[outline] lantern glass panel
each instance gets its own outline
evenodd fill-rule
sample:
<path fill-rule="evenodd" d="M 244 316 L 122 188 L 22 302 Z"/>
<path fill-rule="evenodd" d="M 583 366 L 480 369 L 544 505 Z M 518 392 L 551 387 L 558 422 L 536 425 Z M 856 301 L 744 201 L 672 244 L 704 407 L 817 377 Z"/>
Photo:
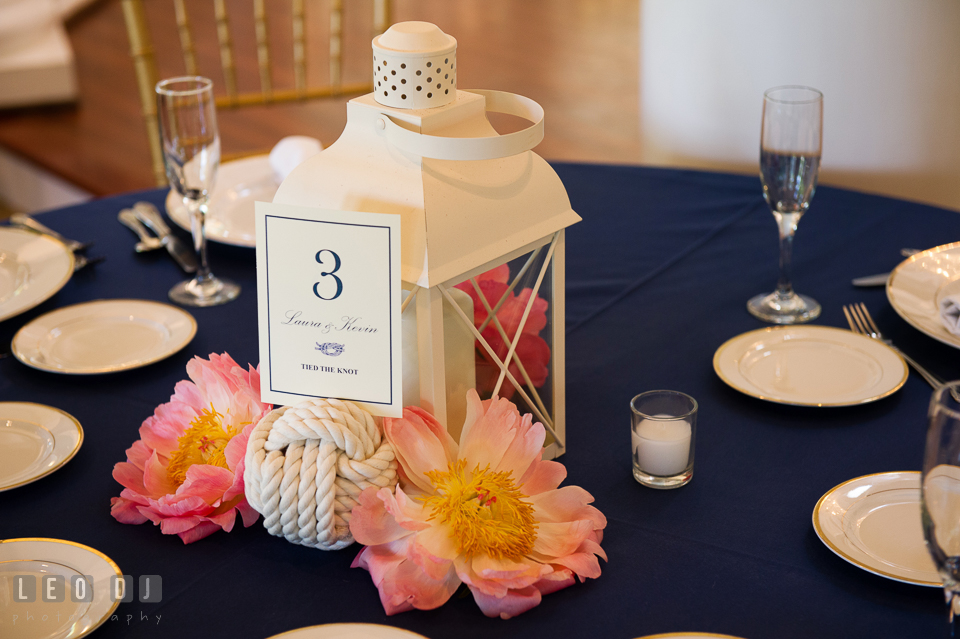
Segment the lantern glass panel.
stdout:
<path fill-rule="evenodd" d="M 476 387 L 481 399 L 489 399 L 494 393 L 515 403 L 521 413 L 532 413 L 536 421 L 552 426 L 554 412 L 553 373 L 555 361 L 552 335 L 555 321 L 553 311 L 553 262 L 546 262 L 550 247 L 548 243 L 529 253 L 502 263 L 457 284 L 456 288 L 470 295 L 474 305 L 474 324 L 489 346 L 489 351 L 479 340 L 475 340 Z M 499 362 L 506 362 L 510 355 L 508 370 L 514 379 L 502 374 Z M 554 441 L 548 427 L 547 446 Z"/>

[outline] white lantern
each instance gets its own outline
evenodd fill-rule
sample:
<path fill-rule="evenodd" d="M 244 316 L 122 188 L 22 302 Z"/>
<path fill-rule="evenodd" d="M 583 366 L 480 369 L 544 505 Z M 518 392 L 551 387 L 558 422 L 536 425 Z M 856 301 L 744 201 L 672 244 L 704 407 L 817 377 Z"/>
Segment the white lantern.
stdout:
<path fill-rule="evenodd" d="M 543 112 L 535 102 L 519 96 L 491 91 L 458 91 L 456 87 L 456 40 L 428 22 L 399 22 L 373 41 L 375 92 L 349 101 L 346 127 L 336 143 L 296 168 L 281 185 L 273 202 L 338 210 L 400 214 L 401 218 L 401 277 L 405 291 L 403 314 L 404 401 L 432 412 L 457 440 L 464 419 L 466 388 L 477 386 L 482 398 L 494 393 L 509 398 L 544 424 L 548 433 L 544 456 L 551 459 L 565 452 L 564 369 L 564 229 L 581 219 L 571 208 L 566 191 L 553 169 L 530 149 L 542 139 Z M 486 119 L 486 111 L 511 113 L 533 121 L 532 127 L 500 137 Z"/>

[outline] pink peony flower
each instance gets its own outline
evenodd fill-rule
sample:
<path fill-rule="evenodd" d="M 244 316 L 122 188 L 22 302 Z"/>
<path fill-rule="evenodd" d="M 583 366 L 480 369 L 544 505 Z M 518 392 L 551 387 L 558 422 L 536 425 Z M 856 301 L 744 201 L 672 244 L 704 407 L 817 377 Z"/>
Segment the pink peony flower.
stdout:
<path fill-rule="evenodd" d="M 209 361 L 196 356 L 186 366 L 191 381 L 179 381 L 170 401 L 157 407 L 153 416 L 146 419 L 139 431 L 141 438 L 127 450 L 127 461 L 115 464 L 113 476 L 124 488 L 119 497 L 112 498 L 111 514 L 121 523 L 142 524 L 148 520 L 160 525 L 163 534 L 178 534 L 185 544 L 197 541 L 220 529 L 231 531 L 238 511 L 246 527 L 255 523 L 259 515 L 245 500 L 243 481 L 245 449 L 249 434 L 257 422 L 273 407 L 260 402 L 260 381 L 258 369 L 243 370 L 229 355 L 211 354 Z"/>
<path fill-rule="evenodd" d="M 551 351 L 546 341 L 538 335 L 547 325 L 548 302 L 537 295 L 534 301 L 516 348 L 517 355 L 535 387 L 542 387 L 548 376 Z M 507 299 L 497 312 L 496 316 L 510 340 L 514 338 L 525 308 L 533 291 L 526 287 L 517 295 L 509 292 Z M 509 266 L 505 264 L 477 276 L 477 283 L 490 308 L 494 308 L 508 288 Z M 485 350 L 477 343 L 477 390 L 482 393 L 492 393 L 500 373 L 500 369 Z M 504 341 L 492 321 L 481 333 L 502 362 L 509 351 L 509 341 Z M 474 286 L 468 281 L 457 285 L 457 288 L 469 294 L 474 304 L 474 319 L 476 328 L 480 328 L 489 316 Z M 506 378 L 499 393 L 504 399 L 511 399 L 517 389 Z M 522 384 L 524 380 L 516 363 L 510 362 L 509 372 Z"/>
<path fill-rule="evenodd" d="M 353 510 L 350 528 L 356 540 L 366 546 L 352 563 L 369 571 L 388 615 L 414 609 L 434 609 L 446 602 L 462 583 L 466 583 L 484 614 L 507 619 L 538 605 L 542 596 L 574 584 L 575 578 L 598 578 L 601 572 L 598 557 L 607 558 L 600 545 L 606 520 L 587 491 L 577 486 L 558 487 L 567 472 L 561 463 L 540 459 L 546 430 L 528 414 L 521 417 L 513 403 L 497 398 L 481 402 L 475 390 L 468 393 L 468 410 L 459 446 L 433 416 L 418 407 L 405 408 L 403 418 L 385 420 L 385 434 L 395 449 L 400 465 L 400 484 L 397 488 L 365 489 Z"/>

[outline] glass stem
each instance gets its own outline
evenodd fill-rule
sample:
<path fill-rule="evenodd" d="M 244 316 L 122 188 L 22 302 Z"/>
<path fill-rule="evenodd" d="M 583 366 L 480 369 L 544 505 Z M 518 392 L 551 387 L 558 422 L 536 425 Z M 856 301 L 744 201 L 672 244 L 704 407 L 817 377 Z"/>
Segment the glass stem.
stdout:
<path fill-rule="evenodd" d="M 787 299 L 794 296 L 791 279 L 791 269 L 793 240 L 797 227 L 797 221 L 799 217 L 795 214 L 784 214 L 774 210 L 775 218 L 778 224 L 780 245 L 779 260 L 779 277 L 776 292 L 778 299 Z"/>
<path fill-rule="evenodd" d="M 194 278 L 197 283 L 203 284 L 211 278 L 207 260 L 207 245 L 204 231 L 205 219 L 207 212 L 207 198 L 204 197 L 198 200 L 190 200 L 186 198 L 190 212 L 191 226 L 191 232 L 195 250 L 199 261 L 199 266 Z"/>

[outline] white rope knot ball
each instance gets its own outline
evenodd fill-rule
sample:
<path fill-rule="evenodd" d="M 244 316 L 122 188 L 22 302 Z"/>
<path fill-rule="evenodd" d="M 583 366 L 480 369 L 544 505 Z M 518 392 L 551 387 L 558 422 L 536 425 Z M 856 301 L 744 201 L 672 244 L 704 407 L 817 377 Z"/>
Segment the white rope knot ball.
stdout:
<path fill-rule="evenodd" d="M 314 399 L 293 406 L 275 409 L 263 418 L 251 433 L 246 450 L 244 480 L 247 502 L 264 517 L 264 526 L 270 534 L 285 537 L 289 542 L 326 550 L 336 550 L 354 543 L 348 527 L 352 509 L 362 491 L 369 486 L 392 487 L 397 483 L 397 463 L 394 449 L 383 437 L 378 423 L 370 413 L 350 401 Z"/>

